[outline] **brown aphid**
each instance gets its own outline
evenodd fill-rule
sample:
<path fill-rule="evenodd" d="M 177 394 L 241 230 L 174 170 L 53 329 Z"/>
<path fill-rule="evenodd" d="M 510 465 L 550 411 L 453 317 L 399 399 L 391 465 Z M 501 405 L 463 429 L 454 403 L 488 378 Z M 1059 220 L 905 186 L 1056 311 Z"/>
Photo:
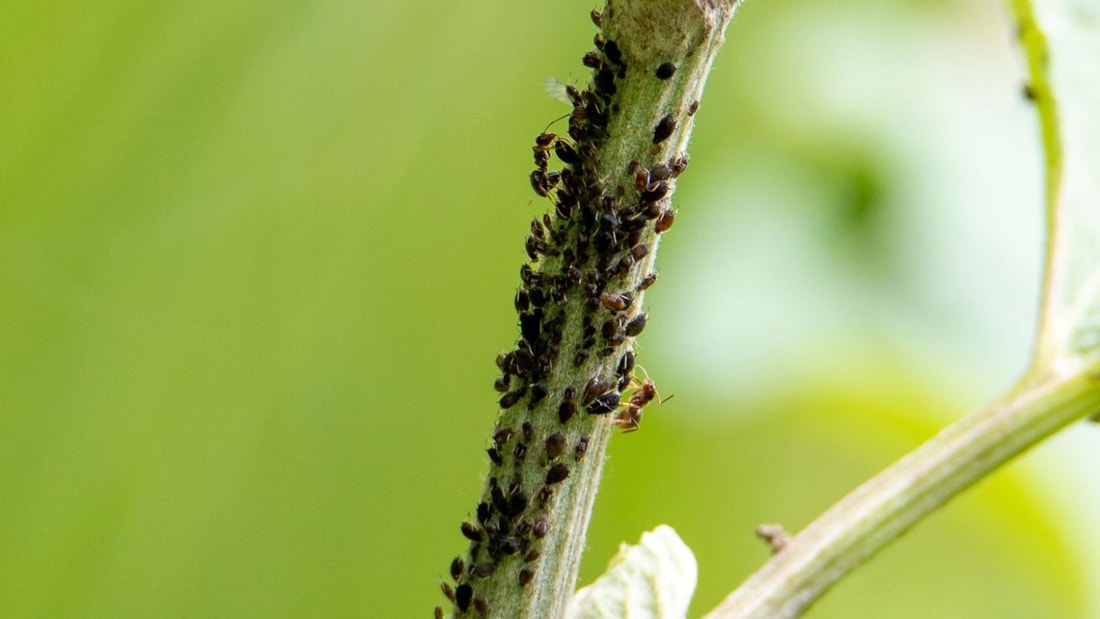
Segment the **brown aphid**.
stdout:
<path fill-rule="evenodd" d="M 534 574 L 534 570 L 530 568 L 526 567 L 519 570 L 518 581 L 521 587 L 525 587 L 533 580 Z"/>
<path fill-rule="evenodd" d="M 541 169 L 537 169 L 532 171 L 529 176 L 532 189 L 541 197 L 548 197 L 550 192 L 560 181 L 560 173 L 553 171 L 546 171 Z"/>
<path fill-rule="evenodd" d="M 639 244 L 632 247 L 630 251 L 631 255 L 636 261 L 641 259 L 649 253 L 649 246 L 646 244 Z"/>
<path fill-rule="evenodd" d="M 461 557 L 455 557 L 451 564 L 450 568 L 450 572 L 453 579 L 457 581 L 461 576 L 465 568 L 464 563 Z"/>
<path fill-rule="evenodd" d="M 504 393 L 508 391 L 509 386 L 509 382 L 508 378 L 502 376 L 495 379 L 494 384 L 494 389 L 499 393 Z"/>
<path fill-rule="evenodd" d="M 696 99 L 690 106 L 688 110 L 688 115 L 693 116 L 698 110 L 700 106 L 700 102 Z"/>
<path fill-rule="evenodd" d="M 569 281 L 575 284 L 581 282 L 581 271 L 574 266 L 569 266 L 566 271 L 566 276 Z M 567 255 L 571 254 L 571 250 L 566 250 L 565 254 Z"/>
<path fill-rule="evenodd" d="M 531 398 L 528 407 L 532 408 L 548 394 L 548 388 L 542 383 L 536 383 L 530 388 Z"/>
<path fill-rule="evenodd" d="M 592 96 L 587 101 L 584 108 L 584 113 L 590 123 L 595 127 L 605 128 L 607 124 L 607 116 L 600 107 L 598 97 Z"/>
<path fill-rule="evenodd" d="M 617 319 L 609 319 L 603 323 L 601 333 L 604 339 L 610 343 L 614 344 L 619 343 L 623 340 L 623 334 L 622 327 Z"/>
<path fill-rule="evenodd" d="M 532 562 L 538 559 L 542 555 L 538 549 L 534 549 L 527 553 L 527 554 L 524 558 L 524 562 Z"/>
<path fill-rule="evenodd" d="M 550 524 L 548 514 L 544 512 L 538 515 L 533 526 L 533 535 L 537 538 L 543 538 L 548 533 Z"/>
<path fill-rule="evenodd" d="M 608 385 L 597 376 L 593 376 L 587 383 L 582 398 L 581 405 L 588 405 L 600 395 L 608 391 Z"/>
<path fill-rule="evenodd" d="M 496 478 L 490 478 L 490 497 L 493 505 L 500 513 L 507 513 L 508 509 L 508 504 L 507 499 Z M 490 537 L 495 536 L 495 533 L 489 529 L 489 525 L 486 525 L 486 531 L 489 533 Z"/>
<path fill-rule="evenodd" d="M 490 522 L 485 524 L 485 529 L 490 539 L 490 543 L 492 543 L 492 539 L 498 537 L 500 534 L 500 528 L 494 522 Z"/>
<path fill-rule="evenodd" d="M 610 311 L 617 312 L 627 309 L 633 303 L 633 296 L 628 293 L 615 294 L 613 293 L 602 293 L 599 298 L 601 305 Z"/>
<path fill-rule="evenodd" d="M 590 18 L 593 23 L 598 27 L 602 28 L 602 13 L 595 9 L 591 9 Z"/>
<path fill-rule="evenodd" d="M 655 226 L 656 233 L 663 233 L 670 229 L 673 225 L 675 220 L 676 212 L 671 209 L 665 209 L 657 219 Z"/>
<path fill-rule="evenodd" d="M 676 65 L 670 62 L 665 62 L 658 66 L 655 73 L 657 78 L 663 80 L 669 79 L 676 73 Z"/>
<path fill-rule="evenodd" d="M 689 160 L 685 155 L 681 155 L 670 162 L 670 164 L 674 177 L 677 177 L 687 169 Z"/>
<path fill-rule="evenodd" d="M 444 617 L 444 613 L 442 607 L 438 606 L 436 606 L 434 610 L 434 615 L 435 619 L 443 619 Z"/>
<path fill-rule="evenodd" d="M 643 203 L 650 203 L 662 199 L 668 192 L 669 188 L 667 183 L 663 181 L 650 184 L 646 190 L 641 192 L 639 200 Z"/>
<path fill-rule="evenodd" d="M 647 290 L 649 288 L 657 281 L 658 275 L 655 271 L 645 276 L 639 284 L 638 286 L 638 290 L 641 291 Z"/>
<path fill-rule="evenodd" d="M 596 51 L 589 51 L 582 57 L 582 64 L 586 67 L 594 69 L 600 69 L 603 65 L 602 56 Z"/>
<path fill-rule="evenodd" d="M 471 575 L 480 578 L 485 578 L 491 575 L 495 569 L 495 565 L 490 562 L 483 562 L 472 567 Z"/>
<path fill-rule="evenodd" d="M 524 422 L 522 425 L 522 431 L 524 439 L 529 442 L 533 440 L 534 432 L 533 425 L 529 422 Z"/>
<path fill-rule="evenodd" d="M 529 258 L 532 262 L 537 261 L 540 247 L 540 243 L 545 244 L 532 235 L 526 236 L 525 250 Z"/>
<path fill-rule="evenodd" d="M 572 401 L 563 401 L 559 406 L 558 411 L 559 421 L 564 424 L 576 414 L 576 404 Z"/>
<path fill-rule="evenodd" d="M 508 504 L 508 509 L 504 510 L 507 516 L 518 516 L 524 512 L 529 504 L 529 499 L 526 493 L 514 488 L 512 489 Z"/>
<path fill-rule="evenodd" d="M 659 144 L 669 138 L 675 130 L 677 124 L 672 115 L 667 115 L 662 118 L 654 128 L 652 144 Z"/>
<path fill-rule="evenodd" d="M 647 315 L 643 313 L 637 316 L 626 325 L 625 330 L 626 336 L 635 337 L 643 331 L 647 322 Z"/>
<path fill-rule="evenodd" d="M 557 458 L 564 450 L 566 443 L 566 439 L 564 435 L 560 433 L 554 433 L 547 437 L 545 441 L 545 445 L 547 456 L 550 460 Z"/>
<path fill-rule="evenodd" d="M 473 600 L 474 607 L 476 611 L 480 614 L 485 615 L 488 613 L 488 605 L 487 601 L 483 598 L 478 597 Z"/>
<path fill-rule="evenodd" d="M 553 485 L 561 482 L 568 478 L 570 472 L 568 466 L 561 464 L 555 464 L 548 470 L 546 478 L 546 483 L 549 485 Z"/>
<path fill-rule="evenodd" d="M 553 494 L 553 488 L 550 486 L 544 486 L 539 490 L 538 498 L 542 504 L 546 504 L 549 501 Z"/>
<path fill-rule="evenodd" d="M 531 530 L 532 526 L 530 522 L 526 521 L 521 521 L 516 527 L 516 533 L 521 537 L 526 535 Z"/>
<path fill-rule="evenodd" d="M 582 350 L 578 350 L 574 357 L 574 365 L 577 367 L 584 365 L 587 361 L 589 357 L 589 351 L 585 349 L 580 349 Z"/>
<path fill-rule="evenodd" d="M 494 447 L 486 450 L 489 457 L 492 462 L 498 466 L 501 466 L 503 463 L 502 455 L 498 449 Z"/>
<path fill-rule="evenodd" d="M 629 376 L 635 367 L 635 354 L 631 351 L 626 351 L 620 359 L 617 370 L 620 375 Z"/>
<path fill-rule="evenodd" d="M 465 537 L 471 541 L 478 542 L 483 539 L 483 534 L 475 525 L 465 522 L 461 524 L 460 530 Z"/>
<path fill-rule="evenodd" d="M 515 432 L 509 428 L 500 428 L 494 433 L 493 440 L 498 447 L 508 442 Z"/>
<path fill-rule="evenodd" d="M 500 553 L 505 556 L 509 556 L 515 554 L 519 548 L 515 539 L 506 539 L 500 540 L 498 546 Z"/>
<path fill-rule="evenodd" d="M 650 170 L 650 182 L 656 182 L 665 181 L 672 177 L 672 170 L 667 164 L 658 164 Z"/>
<path fill-rule="evenodd" d="M 449 584 L 444 581 L 440 581 L 440 585 L 442 592 L 452 603 L 456 603 L 456 599 L 454 590 Z"/>
<path fill-rule="evenodd" d="M 580 163 L 580 158 L 576 150 L 567 143 L 559 139 L 556 143 L 555 148 L 555 152 L 561 161 L 569 165 L 575 165 Z"/>
<path fill-rule="evenodd" d="M 548 195 L 549 189 L 545 178 L 546 174 L 542 169 L 535 169 L 529 176 L 531 187 L 540 197 L 545 197 Z"/>
<path fill-rule="evenodd" d="M 499 399 L 499 404 L 500 408 L 507 409 L 515 405 L 524 395 L 526 391 L 525 387 L 519 390 L 507 393 Z"/>
<path fill-rule="evenodd" d="M 626 235 L 626 241 L 622 244 L 627 247 L 633 247 L 639 243 L 641 243 L 642 228 L 645 228 L 645 224 L 642 224 L 639 229 Z"/>
<path fill-rule="evenodd" d="M 588 447 L 589 441 L 589 437 L 583 435 L 578 441 L 575 447 L 574 452 L 575 458 L 579 460 L 579 459 L 583 458 L 586 453 Z"/>
<path fill-rule="evenodd" d="M 574 84 L 568 84 L 565 88 L 568 97 L 574 106 L 579 106 L 583 105 L 583 100 L 579 89 Z"/>
<path fill-rule="evenodd" d="M 530 265 L 525 264 L 521 266 L 520 272 L 521 280 L 526 287 L 530 288 L 541 283 L 541 273 L 534 271 Z"/>
<path fill-rule="evenodd" d="M 636 261 L 632 253 L 627 253 L 620 261 L 617 266 L 617 270 L 620 275 L 626 275 L 630 269 L 633 267 Z"/>

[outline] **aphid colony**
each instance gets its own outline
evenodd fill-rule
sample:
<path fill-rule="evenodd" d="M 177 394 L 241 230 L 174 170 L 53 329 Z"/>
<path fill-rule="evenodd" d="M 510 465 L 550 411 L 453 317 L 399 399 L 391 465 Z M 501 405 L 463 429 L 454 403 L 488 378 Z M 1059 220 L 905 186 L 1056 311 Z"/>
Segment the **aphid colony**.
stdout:
<path fill-rule="evenodd" d="M 541 541 L 553 528 L 551 503 L 556 489 L 571 476 L 572 465 L 585 457 L 590 440 L 577 426 L 578 415 L 611 415 L 615 426 L 626 432 L 638 429 L 644 407 L 658 397 L 652 381 L 636 379 L 631 341 L 646 327 L 647 315 L 639 310 L 641 294 L 657 280 L 657 273 L 641 273 L 655 236 L 671 228 L 676 217 L 668 202 L 671 185 L 687 166 L 687 158 L 678 154 L 665 161 L 632 162 L 614 178 L 629 179 L 611 186 L 595 172 L 602 145 L 607 138 L 609 118 L 618 112 L 615 96 L 629 68 L 617 43 L 596 36 L 596 49 L 585 54 L 581 62 L 592 71 L 592 83 L 584 92 L 571 84 L 564 89 L 571 106 L 566 137 L 545 130 L 535 138 L 530 184 L 536 194 L 551 201 L 554 211 L 532 220 L 524 248 L 531 262 L 520 269 L 522 285 L 513 298 L 521 333 L 514 349 L 497 357 L 499 404 L 503 411 L 487 453 L 491 463 L 485 495 L 476 510 L 476 521 L 463 522 L 459 530 L 471 542 L 467 557 L 456 557 L 449 568 L 455 586 L 441 582 L 442 591 L 461 616 L 471 611 L 487 616 L 488 601 L 474 590 L 479 581 L 504 574 L 522 588 L 536 577 Z M 564 364 L 593 371 L 587 382 L 551 392 L 551 372 Z M 653 123 L 651 158 L 656 158 L 678 126 L 671 113 Z M 552 418 L 540 433 L 530 421 L 521 422 L 508 410 L 522 405 L 528 410 L 549 410 Z M 677 73 L 674 63 L 666 62 L 646 69 L 647 79 L 669 80 Z M 539 477 L 524 476 L 521 466 L 535 461 L 539 467 Z M 604 16 L 593 10 L 593 22 L 600 26 Z M 563 164 L 559 170 L 550 168 L 554 156 Z"/>

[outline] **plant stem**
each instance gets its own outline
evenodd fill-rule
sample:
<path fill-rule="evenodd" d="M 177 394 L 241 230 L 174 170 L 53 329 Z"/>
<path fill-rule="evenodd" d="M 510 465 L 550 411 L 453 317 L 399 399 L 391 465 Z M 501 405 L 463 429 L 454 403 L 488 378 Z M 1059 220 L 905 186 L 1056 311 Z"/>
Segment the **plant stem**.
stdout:
<path fill-rule="evenodd" d="M 533 221 L 526 248 L 535 264 L 520 270 L 524 285 L 515 298 L 522 333 L 515 350 L 497 360 L 504 373 L 497 386 L 504 394 L 489 453 L 491 462 L 475 518 L 463 524 L 463 532 L 471 541 L 467 554 L 451 563 L 455 585 L 442 584 L 457 616 L 560 617 L 573 593 L 587 529 L 613 427 L 636 428 L 646 399 L 644 385 L 633 377 L 633 341 L 647 321 L 641 310 L 645 291 L 654 280 L 653 266 L 660 234 L 670 227 L 676 214 L 669 204 L 677 177 L 687 165 L 685 152 L 706 79 L 738 0 L 609 0 L 603 12 L 592 17 L 602 28 L 594 50 L 584 57 L 594 79 L 584 92 L 569 86 L 564 93 L 573 106 L 567 138 L 544 132 L 536 140 L 531 186 L 554 204 L 550 214 Z M 566 165 L 559 171 L 548 168 L 552 152 Z"/>
<path fill-rule="evenodd" d="M 1067 302 L 1064 298 L 1067 274 L 1062 209 L 1063 152 L 1058 110 L 1052 87 L 1047 75 L 1049 56 L 1047 39 L 1039 25 L 1029 0 L 1012 0 L 1011 5 L 1017 19 L 1019 44 L 1025 53 L 1029 78 L 1028 89 L 1035 102 L 1044 153 L 1045 190 L 1044 205 L 1046 236 L 1042 293 L 1040 300 L 1040 313 L 1032 373 L 1042 373 L 1068 350 L 1068 345 L 1065 320 L 1061 312 Z"/>
<path fill-rule="evenodd" d="M 798 616 L 837 581 L 934 510 L 1002 464 L 1067 425 L 1100 410 L 1099 363 L 1095 362 L 1038 380 L 1025 380 L 1007 397 L 960 420 L 847 496 L 795 537 L 763 567 L 707 616 L 711 619 L 784 618 Z"/>

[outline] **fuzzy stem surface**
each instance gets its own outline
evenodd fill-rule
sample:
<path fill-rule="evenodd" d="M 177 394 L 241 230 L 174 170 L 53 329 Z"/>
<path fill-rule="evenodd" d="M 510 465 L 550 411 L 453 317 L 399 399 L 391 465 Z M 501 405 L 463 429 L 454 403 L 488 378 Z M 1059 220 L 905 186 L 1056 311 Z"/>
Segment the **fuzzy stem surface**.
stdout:
<path fill-rule="evenodd" d="M 686 149 L 706 80 L 737 0 L 612 0 L 592 17 L 601 30 L 584 60 L 593 77 L 586 87 L 567 86 L 562 95 L 572 105 L 567 136 L 546 132 L 536 137 L 531 182 L 536 193 L 551 200 L 549 213 L 533 221 L 526 247 L 533 264 L 523 265 L 516 303 L 521 332 L 515 349 L 499 358 L 501 409 L 489 447 L 490 467 L 476 512 L 461 527 L 470 542 L 467 552 L 452 562 L 453 583 L 440 583 L 457 616 L 559 617 L 574 592 L 587 529 L 613 428 L 636 429 L 653 388 L 633 376 L 633 343 L 648 321 L 641 309 L 646 289 L 655 282 L 654 262 L 660 236 L 672 226 L 676 212 L 670 204 L 678 175 L 687 167 Z"/>

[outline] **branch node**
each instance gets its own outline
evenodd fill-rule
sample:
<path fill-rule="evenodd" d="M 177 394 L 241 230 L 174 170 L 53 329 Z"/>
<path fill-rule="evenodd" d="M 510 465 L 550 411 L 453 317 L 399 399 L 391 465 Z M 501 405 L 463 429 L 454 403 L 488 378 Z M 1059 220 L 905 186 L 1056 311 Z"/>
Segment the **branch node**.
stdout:
<path fill-rule="evenodd" d="M 780 552 L 787 545 L 791 538 L 791 536 L 784 528 L 781 524 L 762 524 L 757 527 L 755 531 L 756 536 L 765 541 L 770 548 L 773 554 Z"/>

